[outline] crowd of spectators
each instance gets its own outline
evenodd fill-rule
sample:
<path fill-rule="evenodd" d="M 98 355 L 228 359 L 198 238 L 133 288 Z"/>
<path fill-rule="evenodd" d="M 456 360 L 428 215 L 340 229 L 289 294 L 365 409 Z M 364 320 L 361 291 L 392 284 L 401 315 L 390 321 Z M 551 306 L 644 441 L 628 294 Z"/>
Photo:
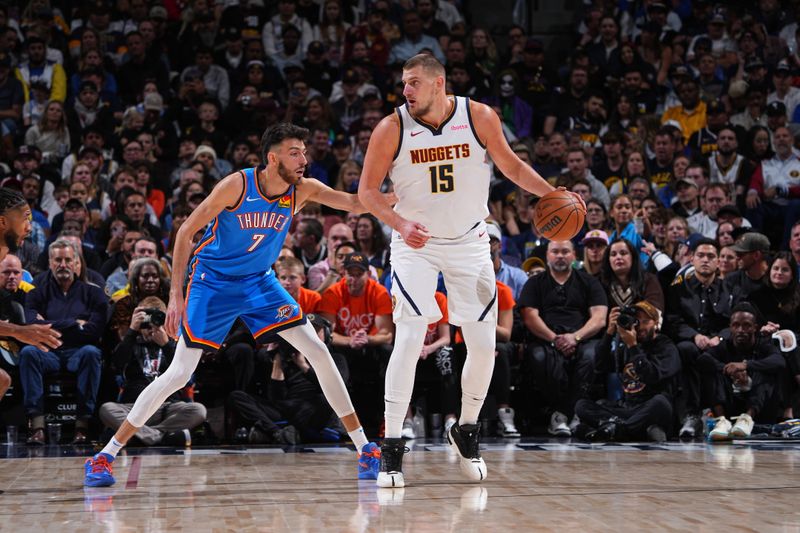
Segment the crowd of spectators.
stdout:
<path fill-rule="evenodd" d="M 62 335 L 63 346 L 51 352 L 0 340 L 0 394 L 11 384 L 17 393 L 0 403 L 0 416 L 16 401 L 25 407 L 31 444 L 45 443 L 47 381 L 54 373 L 75 375 L 75 444 L 85 443 L 104 428 L 118 428 L 141 389 L 169 366 L 176 346 L 163 329 L 175 232 L 221 178 L 239 169 L 260 165 L 259 138 L 267 126 L 286 120 L 309 128 L 307 174 L 338 190 L 356 192 L 371 132 L 381 118 L 403 103 L 402 64 L 417 52 L 431 53 L 446 65 L 448 92 L 492 105 L 514 152 L 553 184 L 579 193 L 587 203 L 585 226 L 571 242 L 547 242 L 531 222 L 537 199 L 495 171 L 490 192 L 491 254 L 497 277 L 499 312 L 496 365 L 484 418 L 496 421 L 497 434 L 511 438 L 546 427 L 551 434 L 600 440 L 702 435 L 701 415 L 718 419 L 711 437 L 747 436 L 756 422 L 793 418 L 800 378 L 797 344 L 800 310 L 800 5 L 763 0 L 745 6 L 699 0 L 644 1 L 583 0 L 567 51 L 554 48 L 511 21 L 501 30 L 483 28 L 457 0 L 187 0 L 62 3 L 32 0 L 17 7 L 0 7 L 0 172 L 3 187 L 19 188 L 33 210 L 33 231 L 19 250 L 0 263 L 0 320 L 51 323 Z M 384 374 L 393 339 L 389 231 L 375 218 L 308 204 L 298 213 L 274 273 L 297 300 L 332 351 L 366 426 L 379 432 Z M 244 325 L 237 322 L 219 352 L 207 352 L 195 375 L 136 436 L 143 445 L 186 442 L 214 407 L 225 406 L 226 438 L 261 443 L 337 440 L 346 435 L 333 415 L 305 358 L 282 343 L 256 344 Z M 447 322 L 446 286 L 436 296 L 445 317 L 429 327 L 404 436 L 419 435 L 425 415 L 436 430 L 455 421 L 464 339 Z"/>

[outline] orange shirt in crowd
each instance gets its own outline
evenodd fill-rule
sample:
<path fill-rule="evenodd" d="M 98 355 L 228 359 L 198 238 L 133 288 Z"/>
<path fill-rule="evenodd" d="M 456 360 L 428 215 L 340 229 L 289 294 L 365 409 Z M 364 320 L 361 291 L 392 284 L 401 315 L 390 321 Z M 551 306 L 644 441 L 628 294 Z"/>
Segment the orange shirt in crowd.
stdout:
<path fill-rule="evenodd" d="M 336 316 L 335 332 L 342 335 L 350 336 L 359 329 L 364 329 L 368 335 L 375 335 L 378 331 L 375 325 L 375 317 L 379 315 L 392 315 L 391 299 L 387 289 L 372 279 L 368 279 L 362 295 L 357 297 L 351 296 L 344 279 L 329 287 L 323 294 L 317 312 Z"/>
<path fill-rule="evenodd" d="M 435 296 L 436 302 L 442 314 L 442 318 L 438 321 L 428 325 L 424 342 L 425 345 L 430 345 L 438 339 L 438 329 L 439 325 L 448 323 L 449 316 L 448 318 L 447 298 L 442 292 L 436 291 Z"/>
<path fill-rule="evenodd" d="M 322 298 L 320 294 L 315 291 L 310 290 L 300 286 L 297 301 L 304 314 L 316 313 Z"/>
<path fill-rule="evenodd" d="M 501 282 L 496 280 L 498 304 L 498 312 L 506 310 L 513 309 L 516 303 L 513 297 L 513 293 L 509 286 Z M 463 343 L 464 341 L 459 327 L 455 335 L 455 343 Z"/>

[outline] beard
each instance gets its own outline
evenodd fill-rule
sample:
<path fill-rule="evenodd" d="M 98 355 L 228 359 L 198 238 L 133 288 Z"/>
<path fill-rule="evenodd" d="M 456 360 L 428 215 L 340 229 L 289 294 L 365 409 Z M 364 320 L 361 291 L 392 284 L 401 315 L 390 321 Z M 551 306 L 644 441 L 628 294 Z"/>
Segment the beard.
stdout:
<path fill-rule="evenodd" d="M 419 118 L 424 116 L 430 112 L 432 106 L 432 102 L 428 102 L 423 108 L 418 100 L 414 108 L 409 110 L 410 114 L 414 117 Z"/>
<path fill-rule="evenodd" d="M 277 170 L 279 175 L 283 181 L 290 185 L 293 185 L 299 182 L 300 178 L 292 171 L 287 168 L 283 163 L 279 161 Z"/>
<path fill-rule="evenodd" d="M 9 230 L 5 236 L 5 242 L 6 246 L 11 254 L 16 253 L 19 249 L 20 245 L 19 243 L 20 239 L 18 234 L 12 230 Z"/>
<path fill-rule="evenodd" d="M 551 270 L 555 272 L 561 273 L 569 271 L 570 265 L 568 262 L 563 262 L 557 261 L 555 262 L 549 262 L 548 265 Z"/>

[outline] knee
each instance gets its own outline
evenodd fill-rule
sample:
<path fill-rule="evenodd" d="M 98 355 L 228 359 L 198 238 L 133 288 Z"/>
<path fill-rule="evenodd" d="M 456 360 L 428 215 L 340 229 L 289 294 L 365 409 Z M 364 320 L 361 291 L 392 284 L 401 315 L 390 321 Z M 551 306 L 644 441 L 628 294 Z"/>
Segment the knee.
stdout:
<path fill-rule="evenodd" d="M 99 366 L 101 362 L 102 358 L 102 353 L 100 349 L 95 346 L 85 346 L 79 350 L 78 355 L 81 362 L 85 365 L 95 365 Z"/>
<path fill-rule="evenodd" d="M 671 418 L 673 408 L 671 402 L 665 396 L 661 395 L 657 395 L 651 400 L 652 402 L 653 411 L 661 418 L 666 420 Z"/>
<path fill-rule="evenodd" d="M 195 425 L 199 425 L 201 423 L 206 420 L 207 414 L 207 410 L 203 404 L 194 402 L 187 404 L 187 413 L 197 421 Z"/>
<path fill-rule="evenodd" d="M 0 391 L 4 392 L 10 387 L 11 383 L 11 378 L 8 373 L 0 369 Z"/>
<path fill-rule="evenodd" d="M 592 400 L 584 399 L 579 399 L 575 405 L 574 411 L 576 415 L 580 418 L 585 418 L 587 413 L 589 412 L 593 404 Z"/>
<path fill-rule="evenodd" d="M 112 411 L 113 407 L 113 402 L 106 402 L 101 405 L 98 411 L 98 415 L 102 421 L 106 422 L 105 421 L 111 418 Z"/>
<path fill-rule="evenodd" d="M 21 370 L 32 365 L 40 366 L 44 351 L 32 346 L 25 346 L 20 350 L 19 357 L 19 365 Z"/>
<path fill-rule="evenodd" d="M 537 346 L 533 345 L 528 351 L 528 355 L 534 369 L 540 368 L 545 365 L 546 361 L 547 354 L 545 348 L 541 346 Z"/>

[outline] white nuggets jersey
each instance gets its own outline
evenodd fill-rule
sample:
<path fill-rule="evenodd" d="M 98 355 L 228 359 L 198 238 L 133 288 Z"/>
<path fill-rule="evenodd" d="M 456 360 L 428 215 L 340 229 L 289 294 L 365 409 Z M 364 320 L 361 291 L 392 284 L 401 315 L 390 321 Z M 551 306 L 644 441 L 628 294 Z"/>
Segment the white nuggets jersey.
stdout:
<path fill-rule="evenodd" d="M 490 181 L 490 170 L 485 147 L 478 138 L 472 120 L 469 108 L 469 99 L 464 97 L 451 97 L 454 103 L 451 113 L 437 129 L 411 116 L 406 105 L 396 108 L 401 126 L 399 146 L 389 173 L 398 201 L 394 210 L 406 219 L 423 224 L 433 237 L 452 239 L 463 235 L 489 215 L 488 200 Z"/>

